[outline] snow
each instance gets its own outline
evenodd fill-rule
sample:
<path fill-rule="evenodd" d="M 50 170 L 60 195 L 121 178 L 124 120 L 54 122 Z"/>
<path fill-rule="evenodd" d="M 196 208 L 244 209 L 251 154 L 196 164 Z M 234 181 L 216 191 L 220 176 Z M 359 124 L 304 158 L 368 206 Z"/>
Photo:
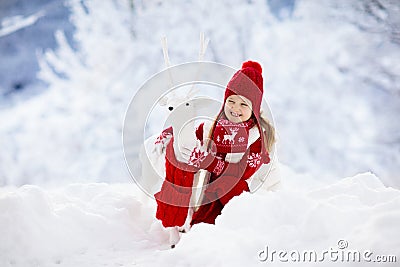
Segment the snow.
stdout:
<path fill-rule="evenodd" d="M 347 241 L 350 249 L 363 251 L 370 250 L 376 255 L 396 255 L 399 261 L 400 242 L 398 226 L 400 219 L 398 116 L 400 109 L 398 94 L 400 86 L 400 51 L 394 23 L 398 23 L 399 8 L 390 1 L 382 1 L 391 14 L 369 7 L 374 16 L 361 12 L 363 1 L 289 1 L 289 10 L 280 8 L 275 0 L 272 13 L 265 1 L 217 1 L 187 2 L 131 1 L 109 1 L 67 1 L 75 31 L 74 38 L 77 46 L 71 46 L 63 31 L 55 31 L 58 49 L 38 51 L 39 78 L 50 85 L 36 96 L 0 110 L 0 251 L 0 266 L 255 266 L 267 264 L 280 267 L 280 262 L 261 262 L 258 255 L 266 246 L 277 251 L 304 250 L 312 249 L 319 253 L 332 248 L 337 249 L 339 240 Z M 160 38 L 167 35 L 172 65 L 197 60 L 199 31 L 204 31 L 210 42 L 204 59 L 239 68 L 242 61 L 249 59 L 258 60 L 264 68 L 265 94 L 274 116 L 278 135 L 278 153 L 281 164 L 282 189 L 273 193 L 260 188 L 255 194 L 245 193 L 229 202 L 214 225 L 199 224 L 182 237 L 175 249 L 169 249 L 169 234 L 155 218 L 155 201 L 151 200 L 133 183 L 125 164 L 121 139 L 124 117 L 129 101 L 144 81 L 163 68 Z M 39 22 L 44 18 L 23 16 L 9 24 L 20 27 Z M 139 152 L 145 136 L 138 135 L 131 150 Z M 149 121 L 148 129 L 155 129 L 163 123 L 156 119 Z M 327 260 L 322 266 L 338 265 Z M 135 129 L 142 134 L 144 129 Z"/>
<path fill-rule="evenodd" d="M 40 11 L 36 13 L 27 17 L 17 16 L 12 17 L 6 19 L 1 22 L 0 37 L 1 37 L 16 31 L 25 27 L 27 27 L 35 23 L 41 17 L 45 15 L 44 12 Z"/>
<path fill-rule="evenodd" d="M 0 189 L 0 255 L 1 266 L 148 266 L 257 266 L 269 263 L 260 261 L 257 254 L 267 246 L 272 250 L 301 251 L 311 249 L 319 253 L 332 247 L 337 249 L 338 240 L 347 240 L 349 249 L 362 251 L 369 250 L 376 255 L 395 255 L 399 258 L 400 244 L 398 225 L 400 221 L 400 191 L 383 185 L 379 178 L 371 173 L 365 173 L 341 179 L 334 183 L 317 182 L 317 177 L 297 175 L 286 166 L 281 166 L 284 185 L 280 191 L 272 192 L 261 189 L 252 194 L 246 193 L 233 199 L 224 209 L 222 215 L 217 218 L 216 225 L 200 224 L 194 226 L 189 233 L 184 234 L 175 249 L 169 249 L 167 232 L 155 218 L 155 201 L 143 201 L 143 194 L 134 183 L 112 184 L 100 183 L 72 184 L 60 187 L 41 187 L 33 185 L 18 187 L 4 187 Z M 326 259 L 324 267 L 334 263 Z"/>

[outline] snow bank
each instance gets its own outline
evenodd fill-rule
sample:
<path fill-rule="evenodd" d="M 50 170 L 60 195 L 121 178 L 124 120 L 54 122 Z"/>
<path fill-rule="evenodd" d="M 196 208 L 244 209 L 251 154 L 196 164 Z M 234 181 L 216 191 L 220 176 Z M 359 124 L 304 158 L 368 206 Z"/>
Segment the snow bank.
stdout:
<path fill-rule="evenodd" d="M 376 255 L 396 255 L 399 261 L 400 242 L 398 225 L 400 221 L 400 191 L 383 185 L 379 178 L 369 172 L 342 179 L 332 184 L 321 181 L 316 177 L 294 174 L 287 168 L 283 166 L 282 176 L 285 183 L 282 190 L 277 192 L 258 191 L 254 194 L 243 194 L 230 202 L 214 225 L 200 224 L 184 235 L 175 249 L 167 249 L 167 234 L 154 218 L 155 210 L 154 200 L 147 203 L 140 200 L 142 192 L 133 184 L 75 184 L 60 188 L 46 189 L 35 186 L 25 186 L 18 188 L 1 188 L 0 193 L 0 262 L 0 266 L 97 266 L 101 265 L 124 266 L 136 265 L 141 266 L 257 266 L 271 263 L 270 258 L 263 262 L 258 258 L 267 245 L 270 250 L 300 251 L 313 250 L 320 253 L 331 248 L 338 250 L 338 240 L 348 241 L 348 249 L 373 252 L 372 257 Z M 334 264 L 326 259 L 322 266 Z"/>
<path fill-rule="evenodd" d="M 395 255 L 399 258 L 400 245 L 398 224 L 400 220 L 400 190 L 385 187 L 377 177 L 369 172 L 340 180 L 336 183 L 310 190 L 292 187 L 300 176 L 291 176 L 282 191 L 263 194 L 244 194 L 239 198 L 235 198 L 223 211 L 223 215 L 218 218 L 215 226 L 203 225 L 193 228 L 189 235 L 184 236 L 176 250 L 170 253 L 164 253 L 159 258 L 159 264 L 168 261 L 178 265 L 183 263 L 183 259 L 189 256 L 191 261 L 200 266 L 258 266 L 261 262 L 257 254 L 268 246 L 270 250 L 300 251 L 313 250 L 320 254 L 331 247 L 338 249 L 338 240 L 346 240 L 350 249 L 362 251 L 368 250 L 381 255 Z M 315 178 L 302 179 L 302 183 L 312 183 Z M 325 260 L 323 266 L 336 263 Z M 271 264 L 270 258 L 263 264 Z M 275 264 L 280 262 L 275 259 Z M 303 265 L 309 266 L 310 262 Z"/>
<path fill-rule="evenodd" d="M 72 261 L 74 257 L 90 259 L 94 260 L 98 253 L 112 253 L 116 250 L 121 251 L 127 250 L 131 253 L 137 250 L 142 250 L 149 246 L 154 246 L 157 240 L 149 240 L 149 229 L 153 219 L 152 213 L 139 202 L 135 196 L 139 193 L 133 184 L 119 185 L 98 184 L 75 184 L 62 188 L 46 190 L 37 186 L 26 185 L 17 189 L 2 189 L 0 197 L 0 235 L 2 239 L 0 246 L 0 266 L 42 266 L 48 264 L 66 264 L 66 266 L 73 266 Z M 80 262 L 81 266 L 88 266 Z"/>

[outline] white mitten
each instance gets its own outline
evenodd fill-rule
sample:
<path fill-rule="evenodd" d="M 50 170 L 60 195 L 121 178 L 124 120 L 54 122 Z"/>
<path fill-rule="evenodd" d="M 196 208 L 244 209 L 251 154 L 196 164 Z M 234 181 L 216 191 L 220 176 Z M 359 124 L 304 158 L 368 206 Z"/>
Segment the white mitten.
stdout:
<path fill-rule="evenodd" d="M 184 143 L 180 145 L 179 144 L 178 151 L 179 149 L 178 154 L 175 150 L 175 155 L 179 161 L 183 162 L 188 163 L 194 150 L 197 148 L 201 149 L 200 141 L 196 140 L 195 142 L 188 143 Z M 179 156 L 179 160 L 178 158 Z"/>

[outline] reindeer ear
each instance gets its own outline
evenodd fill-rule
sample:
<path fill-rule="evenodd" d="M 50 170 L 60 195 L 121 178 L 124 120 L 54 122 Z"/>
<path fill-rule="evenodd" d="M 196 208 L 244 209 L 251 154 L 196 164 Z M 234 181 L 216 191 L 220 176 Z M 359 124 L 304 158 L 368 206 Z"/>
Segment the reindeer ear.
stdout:
<path fill-rule="evenodd" d="M 160 106 L 166 106 L 168 102 L 168 97 L 167 96 L 163 96 L 158 102 Z"/>

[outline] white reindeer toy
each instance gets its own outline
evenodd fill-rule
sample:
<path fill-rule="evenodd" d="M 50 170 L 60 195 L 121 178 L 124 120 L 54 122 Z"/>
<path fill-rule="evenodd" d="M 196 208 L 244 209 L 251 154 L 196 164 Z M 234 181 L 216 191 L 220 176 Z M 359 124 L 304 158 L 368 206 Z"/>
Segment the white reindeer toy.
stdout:
<path fill-rule="evenodd" d="M 179 95 L 173 92 L 161 98 L 158 103 L 160 106 L 164 107 L 168 115 L 165 125 L 170 126 L 163 131 L 161 135 L 156 135 L 147 139 L 141 149 L 140 158 L 142 165 L 142 178 L 140 183 L 143 189 L 152 196 L 155 192 L 160 191 L 155 195 L 157 202 L 157 218 L 161 220 L 165 229 L 169 234 L 169 242 L 172 249 L 178 243 L 182 232 L 187 231 L 189 227 L 189 220 L 193 211 L 192 207 L 195 205 L 197 195 L 192 193 L 193 184 L 198 184 L 195 178 L 196 172 L 192 166 L 190 171 L 186 171 L 178 168 L 174 165 L 184 163 L 179 166 L 187 166 L 188 158 L 188 154 L 182 153 L 182 147 L 195 147 L 198 145 L 195 133 L 195 120 L 199 109 L 208 109 L 217 108 L 214 101 L 209 98 L 194 98 L 196 90 L 193 85 L 186 95 Z M 199 57 L 199 61 L 202 61 L 209 40 L 205 40 L 202 33 Z M 162 43 L 165 63 L 168 68 L 169 62 L 166 38 L 164 38 Z M 167 199 L 169 196 L 180 194 L 176 199 L 184 199 L 183 203 L 175 203 L 173 199 Z M 180 175 L 170 175 L 166 172 L 166 168 L 175 169 Z M 170 89 L 174 86 L 172 77 L 170 77 Z M 173 151 L 173 153 L 167 153 Z"/>

